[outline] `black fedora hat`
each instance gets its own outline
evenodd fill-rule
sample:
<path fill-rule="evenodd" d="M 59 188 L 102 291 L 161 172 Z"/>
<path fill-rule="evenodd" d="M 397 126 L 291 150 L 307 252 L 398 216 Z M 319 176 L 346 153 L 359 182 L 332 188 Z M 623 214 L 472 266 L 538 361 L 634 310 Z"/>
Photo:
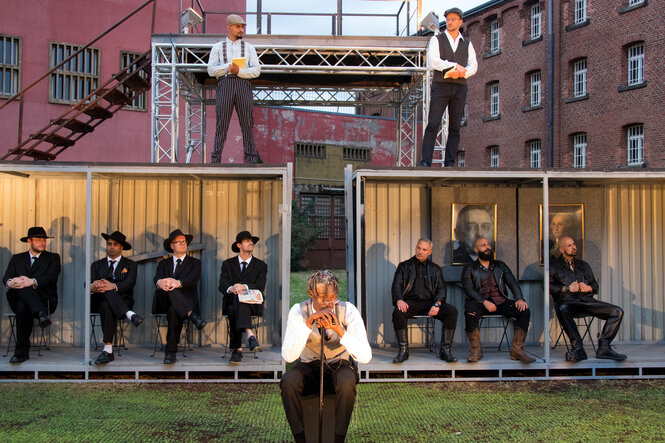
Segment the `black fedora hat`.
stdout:
<path fill-rule="evenodd" d="M 54 238 L 47 235 L 46 232 L 43 227 L 38 226 L 36 227 L 30 227 L 26 236 L 21 238 L 20 239 L 21 242 L 26 242 L 30 238 Z"/>
<path fill-rule="evenodd" d="M 110 238 L 111 239 L 121 244 L 123 248 L 123 250 L 128 251 L 126 250 L 131 250 L 132 248 L 131 244 L 126 241 L 126 236 L 119 231 L 115 231 L 111 234 L 101 233 L 101 235 L 107 242 Z"/>
<path fill-rule="evenodd" d="M 259 241 L 259 237 L 254 236 L 253 237 L 249 231 L 242 231 L 237 234 L 235 244 L 234 242 L 231 246 L 232 251 L 238 253 L 240 252 L 239 247 L 238 249 L 237 243 L 241 243 L 244 239 L 251 239 L 254 244 L 255 244 Z"/>
<path fill-rule="evenodd" d="M 184 234 L 180 229 L 176 229 L 170 233 L 168 238 L 164 240 L 164 248 L 168 253 L 173 253 L 173 249 L 170 246 L 174 239 L 180 236 L 184 236 L 186 239 L 186 243 L 189 245 L 193 239 L 193 235 Z"/>

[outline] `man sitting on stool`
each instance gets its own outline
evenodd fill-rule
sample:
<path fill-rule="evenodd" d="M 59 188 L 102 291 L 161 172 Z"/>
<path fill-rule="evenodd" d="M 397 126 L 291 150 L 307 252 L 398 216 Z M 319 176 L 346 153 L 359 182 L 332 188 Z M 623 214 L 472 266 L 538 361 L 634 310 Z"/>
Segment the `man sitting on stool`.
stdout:
<path fill-rule="evenodd" d="M 164 242 L 164 249 L 174 255 L 159 262 L 154 279 L 157 289 L 155 293 L 153 305 L 153 314 L 167 312 L 167 341 L 165 352 L 164 364 L 175 364 L 178 344 L 184 320 L 188 318 L 201 331 L 207 324 L 196 312 L 198 308 L 197 287 L 201 272 L 201 261 L 197 259 L 187 255 L 187 245 L 192 242 L 193 236 L 184 234 L 181 230 L 177 229 L 170 233 L 169 237 Z"/>
<path fill-rule="evenodd" d="M 231 247 L 232 251 L 239 254 L 224 261 L 221 268 L 219 290 L 223 295 L 223 311 L 228 317 L 230 329 L 229 346 L 232 350 L 230 364 L 238 364 L 242 359 L 242 333 L 247 332 L 249 349 L 254 352 L 258 350 L 260 346 L 251 328 L 251 316 L 261 316 L 263 312 L 263 304 L 254 304 L 240 303 L 238 297 L 244 290 L 253 289 L 264 292 L 266 283 L 267 271 L 266 263 L 253 256 L 254 245 L 259 241 L 259 237 L 253 236 L 247 231 L 242 231 L 236 235 L 236 241 Z"/>
<path fill-rule="evenodd" d="M 113 349 L 113 339 L 116 327 L 116 320 L 125 317 L 137 327 L 143 322 L 143 318 L 131 310 L 134 304 L 133 293 L 137 275 L 137 267 L 136 263 L 122 256 L 123 250 L 131 250 L 131 245 L 126 240 L 126 236 L 118 231 L 108 234 L 104 233 L 100 234 L 106 241 L 106 247 L 107 257 L 94 262 L 91 266 L 91 272 L 92 312 L 99 313 L 103 332 L 104 347 L 99 356 L 92 361 L 93 364 L 105 364 L 114 360 Z"/>
<path fill-rule="evenodd" d="M 482 352 L 479 334 L 479 321 L 482 315 L 495 314 L 515 318 L 513 339 L 510 355 L 511 360 L 518 360 L 522 363 L 531 363 L 536 360 L 528 356 L 523 349 L 530 322 L 530 311 L 523 297 L 519 284 L 505 263 L 494 259 L 490 241 L 484 237 L 480 237 L 475 241 L 474 250 L 478 258 L 464 267 L 462 274 L 462 282 L 466 297 L 465 308 L 465 315 L 466 331 L 471 347 L 468 358 L 468 362 L 478 362 L 482 357 Z M 508 299 L 508 287 L 514 296 L 516 301 Z"/>
<path fill-rule="evenodd" d="M 561 255 L 552 261 L 550 269 L 550 291 L 563 329 L 570 341 L 572 349 L 566 353 L 566 361 L 577 362 L 587 359 L 587 355 L 583 348 L 582 340 L 574 319 L 579 315 L 592 316 L 606 320 L 601 333 L 595 358 L 624 361 L 627 357 L 614 351 L 610 344 L 617 334 L 623 317 L 623 311 L 620 307 L 594 299 L 593 295 L 598 293 L 598 284 L 588 263 L 575 258 L 577 250 L 575 242 L 571 237 L 563 236 L 559 240 Z"/>
<path fill-rule="evenodd" d="M 61 268 L 59 254 L 46 251 L 46 239 L 53 238 L 48 236 L 43 227 L 30 227 L 26 237 L 22 237 L 19 241 L 28 243 L 30 250 L 12 256 L 2 281 L 7 288 L 7 299 L 12 310 L 16 315 L 16 346 L 14 355 L 10 358 L 10 363 L 21 363 L 29 359 L 30 337 L 33 327 L 33 318 L 37 318 L 42 329 L 52 324 L 49 315 L 55 311 L 58 302 L 57 283 Z"/>
<path fill-rule="evenodd" d="M 357 308 L 350 303 L 338 301 L 338 279 L 329 271 L 318 271 L 309 277 L 307 289 L 310 299 L 295 305 L 290 309 L 282 349 L 282 356 L 287 363 L 300 359 L 293 368 L 283 374 L 280 385 L 282 400 L 287 418 L 296 443 L 306 442 L 303 418 L 302 396 L 318 392 L 320 386 L 321 338 L 319 327 L 324 327 L 324 371 L 323 375 L 324 389 L 335 392 L 335 442 L 344 442 L 355 400 L 358 377 L 357 370 L 351 361 L 351 357 L 362 363 L 368 363 L 372 356 L 363 320 Z"/>
<path fill-rule="evenodd" d="M 452 363 L 457 361 L 451 351 L 456 325 L 458 311 L 453 305 L 446 303 L 446 289 L 440 266 L 427 259 L 432 255 L 432 241 L 422 238 L 417 241 L 414 257 L 400 263 L 395 273 L 391 289 L 394 308 L 392 320 L 399 346 L 399 354 L 393 359 L 393 363 L 401 363 L 409 358 L 407 329 L 408 319 L 418 315 L 426 315 L 436 318 L 442 322 L 442 335 L 439 356 L 444 361 Z"/>

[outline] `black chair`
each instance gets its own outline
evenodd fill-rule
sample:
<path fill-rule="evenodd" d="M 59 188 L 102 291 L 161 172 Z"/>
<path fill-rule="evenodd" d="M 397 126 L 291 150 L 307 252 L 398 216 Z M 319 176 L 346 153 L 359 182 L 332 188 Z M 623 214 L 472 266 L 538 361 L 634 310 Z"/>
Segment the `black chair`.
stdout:
<path fill-rule="evenodd" d="M 166 343 L 161 332 L 161 328 L 167 328 L 168 323 L 166 314 L 150 314 L 153 316 L 155 329 L 153 337 L 154 337 L 153 342 L 154 343 L 152 357 L 154 357 L 158 349 L 158 342 L 159 344 L 159 351 L 164 351 Z M 184 340 L 183 340 L 181 331 L 181 342 L 185 341 L 183 346 L 179 344 L 178 348 L 178 352 L 182 352 L 183 357 L 187 357 L 186 351 L 192 351 L 190 340 L 190 322 L 188 318 L 183 321 Z"/>
<path fill-rule="evenodd" d="M 226 314 L 222 315 L 222 319 L 226 321 L 227 331 L 226 341 L 227 342 L 223 343 L 224 348 L 224 352 L 221 358 L 224 358 L 233 351 L 230 348 L 230 331 L 231 333 L 230 323 Z M 252 325 L 251 329 L 258 335 L 258 329 L 261 325 L 262 316 L 250 316 Z M 243 348 L 246 348 L 248 353 L 252 352 L 254 358 L 258 358 L 256 351 L 252 351 L 247 348 L 243 346 Z M 259 348 L 258 353 L 263 351 Z"/>
<path fill-rule="evenodd" d="M 497 348 L 500 352 L 502 349 L 502 345 L 504 341 L 509 344 L 507 333 L 507 329 L 510 322 L 510 318 L 504 316 L 499 314 L 486 314 L 481 316 L 479 323 L 479 328 L 483 328 L 483 324 L 485 320 L 498 320 L 501 322 L 497 324 L 485 324 L 484 328 L 491 329 L 498 329 L 502 331 L 501 339 Z"/>
<path fill-rule="evenodd" d="M 126 338 L 125 336 L 127 328 L 127 319 L 124 317 L 120 319 L 116 319 L 116 327 L 113 340 L 113 351 L 117 353 L 118 356 L 121 356 L 120 348 L 121 349 L 127 350 L 126 343 Z M 94 345 L 95 350 L 99 349 L 95 327 L 97 326 L 101 327 L 100 313 L 90 313 L 90 320 L 91 329 L 90 336 L 90 345 Z M 96 321 L 99 319 L 99 323 Z"/>
<path fill-rule="evenodd" d="M 427 315 L 416 315 L 408 320 L 415 320 L 407 322 L 407 336 L 409 335 L 409 331 L 413 332 L 412 331 L 417 328 L 425 337 L 425 345 L 431 353 L 434 349 L 435 333 L 434 324 L 436 319 Z"/>
<path fill-rule="evenodd" d="M 48 336 L 45 331 L 48 327 L 44 328 L 39 326 L 38 318 L 34 320 L 33 327 L 40 327 L 40 328 L 41 332 L 36 343 L 35 342 L 35 333 L 32 334 L 32 345 L 38 348 L 38 356 L 41 356 L 41 349 L 50 350 L 49 344 L 50 342 L 50 328 L 48 331 Z M 7 352 L 1 356 L 6 357 L 10 354 L 12 343 L 16 344 L 16 315 L 13 313 L 8 313 L 3 315 L 10 321 L 10 334 L 6 351 Z"/>
<path fill-rule="evenodd" d="M 597 349 L 590 330 L 595 317 L 583 314 L 579 314 L 574 317 L 578 330 L 583 327 L 582 343 L 586 337 L 588 337 L 595 352 Z M 556 313 L 555 318 L 559 324 L 560 330 L 558 337 L 551 347 L 552 350 L 556 348 L 563 337 L 564 342 L 567 350 L 570 350 L 570 346 L 567 335 L 565 333 L 562 326 L 561 327 L 560 313 L 556 307 L 555 309 Z"/>

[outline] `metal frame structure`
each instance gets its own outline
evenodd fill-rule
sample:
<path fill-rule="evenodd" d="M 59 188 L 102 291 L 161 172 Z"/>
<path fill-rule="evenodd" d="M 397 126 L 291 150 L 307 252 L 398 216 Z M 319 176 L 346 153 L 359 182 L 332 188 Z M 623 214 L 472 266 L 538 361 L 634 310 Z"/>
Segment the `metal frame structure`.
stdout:
<path fill-rule="evenodd" d="M 428 109 L 429 97 L 426 58 L 426 37 L 377 37 L 309 36 L 305 39 L 298 36 L 252 36 L 251 41 L 256 47 L 263 74 L 254 84 L 254 100 L 257 105 L 287 106 L 378 106 L 395 108 L 398 121 L 397 141 L 398 147 L 397 166 L 408 167 L 414 166 L 418 140 L 418 109 Z M 205 142 L 206 138 L 205 107 L 214 103 L 215 86 L 207 74 L 207 61 L 213 44 L 226 36 L 204 35 L 154 35 L 152 39 L 152 97 L 151 162 L 179 162 L 180 100 L 185 102 L 185 162 L 206 161 Z M 311 84 L 297 81 L 304 78 L 314 79 Z"/>

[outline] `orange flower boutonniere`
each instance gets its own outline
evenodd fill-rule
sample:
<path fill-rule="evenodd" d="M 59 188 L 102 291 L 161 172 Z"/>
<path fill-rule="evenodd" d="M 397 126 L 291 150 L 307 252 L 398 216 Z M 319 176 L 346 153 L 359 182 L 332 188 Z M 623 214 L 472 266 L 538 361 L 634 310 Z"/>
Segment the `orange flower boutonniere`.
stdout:
<path fill-rule="evenodd" d="M 123 273 L 127 273 L 128 272 L 127 268 L 122 268 L 124 269 L 120 272 Z"/>

